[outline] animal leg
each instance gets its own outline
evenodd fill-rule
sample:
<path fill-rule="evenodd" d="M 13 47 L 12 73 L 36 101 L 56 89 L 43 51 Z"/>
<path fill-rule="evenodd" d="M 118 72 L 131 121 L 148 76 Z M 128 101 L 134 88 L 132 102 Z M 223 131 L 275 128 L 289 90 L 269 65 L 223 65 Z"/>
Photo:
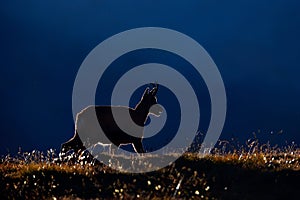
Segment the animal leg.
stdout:
<path fill-rule="evenodd" d="M 109 152 L 113 157 L 115 153 L 116 151 L 117 153 L 118 148 L 119 147 L 113 144 L 111 144 L 110 148 L 110 152 Z"/>
<path fill-rule="evenodd" d="M 145 153 L 145 151 L 142 144 L 142 140 L 139 139 L 139 140 L 134 141 L 133 144 L 134 148 L 137 153 Z"/>
<path fill-rule="evenodd" d="M 62 144 L 61 147 L 61 151 L 62 153 L 66 153 L 68 151 L 72 149 L 77 153 L 80 151 L 84 151 L 86 149 L 83 144 L 77 132 L 76 130 L 76 132 L 73 138 L 72 138 L 68 141 L 67 142 Z"/>

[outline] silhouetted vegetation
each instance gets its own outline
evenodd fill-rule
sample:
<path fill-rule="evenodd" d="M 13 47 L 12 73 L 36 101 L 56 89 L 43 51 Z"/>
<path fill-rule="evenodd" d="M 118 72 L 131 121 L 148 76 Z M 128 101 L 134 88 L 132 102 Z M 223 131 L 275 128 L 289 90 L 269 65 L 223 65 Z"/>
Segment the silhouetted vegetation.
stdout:
<path fill-rule="evenodd" d="M 137 199 L 173 199 L 184 198 L 189 199 L 193 198 L 198 199 L 298 199 L 300 194 L 299 188 L 300 172 L 300 151 L 294 144 L 282 149 L 257 145 L 253 143 L 250 149 L 245 148 L 229 152 L 224 152 L 220 149 L 215 149 L 213 154 L 203 157 L 194 153 L 184 153 L 177 161 L 162 169 L 148 173 L 138 174 L 122 173 L 93 160 L 88 161 L 79 158 L 74 159 L 70 154 L 68 160 L 62 161 L 52 149 L 46 153 L 35 151 L 28 153 L 19 152 L 17 156 L 7 155 L 1 158 L 0 171 L 0 199 L 43 199 L 47 198 L 58 199 L 81 198 L 85 199 L 98 198 Z M 131 159 L 129 156 L 123 159 Z"/>

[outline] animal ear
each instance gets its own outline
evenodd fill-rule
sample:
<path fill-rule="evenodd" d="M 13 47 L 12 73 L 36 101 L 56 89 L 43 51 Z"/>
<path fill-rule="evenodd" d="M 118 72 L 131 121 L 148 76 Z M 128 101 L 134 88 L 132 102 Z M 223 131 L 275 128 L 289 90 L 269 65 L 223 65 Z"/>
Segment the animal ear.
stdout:
<path fill-rule="evenodd" d="M 149 94 L 149 88 L 147 87 L 144 92 L 143 95 L 144 96 L 145 96 Z"/>
<path fill-rule="evenodd" d="M 158 90 L 158 85 L 159 84 L 155 83 L 155 87 L 149 92 L 154 96 L 155 96 Z"/>

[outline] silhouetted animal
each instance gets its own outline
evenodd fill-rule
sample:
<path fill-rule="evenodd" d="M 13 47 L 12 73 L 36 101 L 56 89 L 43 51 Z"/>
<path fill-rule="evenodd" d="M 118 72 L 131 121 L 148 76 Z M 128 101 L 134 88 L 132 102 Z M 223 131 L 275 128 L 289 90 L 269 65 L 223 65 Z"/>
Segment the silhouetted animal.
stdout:
<path fill-rule="evenodd" d="M 149 114 L 152 114 L 158 116 L 162 113 L 162 109 L 157 103 L 157 99 L 156 94 L 158 90 L 158 84 L 153 84 L 154 86 L 150 92 L 150 88 L 146 88 L 143 95 L 141 99 L 134 109 L 129 107 L 121 106 L 90 106 L 84 109 L 79 113 L 77 114 L 75 128 L 75 133 L 74 137 L 67 142 L 61 145 L 61 152 L 66 152 L 72 149 L 76 152 L 85 150 L 86 149 L 80 138 L 80 137 L 85 136 L 89 136 L 91 141 L 92 145 L 98 142 L 105 144 L 110 144 L 112 143 L 119 147 L 122 144 L 133 144 L 135 151 L 139 153 L 144 153 L 145 151 L 142 144 L 143 135 L 143 131 L 145 123 Z M 134 136 L 128 134 L 120 128 L 117 124 L 114 119 L 113 112 L 118 116 L 118 119 L 121 118 L 122 127 L 127 125 L 126 130 L 133 132 L 134 130 Z M 95 123 L 99 123 L 102 129 L 109 141 L 103 138 L 99 137 L 99 127 L 95 127 Z M 122 116 L 128 116 L 128 112 L 132 120 L 139 128 L 133 128 L 130 124 L 127 118 Z M 94 115 L 95 111 L 97 116 L 97 122 L 93 121 L 94 118 L 90 116 Z"/>

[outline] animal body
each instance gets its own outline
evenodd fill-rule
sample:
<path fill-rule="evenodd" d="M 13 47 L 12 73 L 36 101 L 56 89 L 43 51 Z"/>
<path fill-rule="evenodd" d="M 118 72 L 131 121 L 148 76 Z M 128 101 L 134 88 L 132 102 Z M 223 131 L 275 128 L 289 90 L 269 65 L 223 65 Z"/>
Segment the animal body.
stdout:
<path fill-rule="evenodd" d="M 104 144 L 100 142 L 97 142 L 97 143 L 86 149 L 89 153 L 90 152 L 94 155 L 96 155 L 102 153 L 108 153 L 108 154 L 112 153 L 111 150 L 111 144 Z"/>
<path fill-rule="evenodd" d="M 122 106 L 89 106 L 77 114 L 75 126 L 75 136 L 61 145 L 61 152 L 66 152 L 72 149 L 76 152 L 83 151 L 86 149 L 81 139 L 84 141 L 90 141 L 92 145 L 96 144 L 98 142 L 105 144 L 112 144 L 112 143 L 118 147 L 124 144 L 132 144 L 137 153 L 145 153 L 142 143 L 144 128 L 149 113 L 159 117 L 163 109 L 157 104 L 157 99 L 156 94 L 158 90 L 158 84 L 153 84 L 153 89 L 146 88 L 139 103 L 133 108 Z M 101 132 L 99 132 L 99 125 L 100 125 L 106 137 L 101 137 Z M 96 112 L 97 119 L 94 118 Z M 115 121 L 116 116 L 119 120 Z M 135 124 L 134 126 L 131 122 Z"/>

